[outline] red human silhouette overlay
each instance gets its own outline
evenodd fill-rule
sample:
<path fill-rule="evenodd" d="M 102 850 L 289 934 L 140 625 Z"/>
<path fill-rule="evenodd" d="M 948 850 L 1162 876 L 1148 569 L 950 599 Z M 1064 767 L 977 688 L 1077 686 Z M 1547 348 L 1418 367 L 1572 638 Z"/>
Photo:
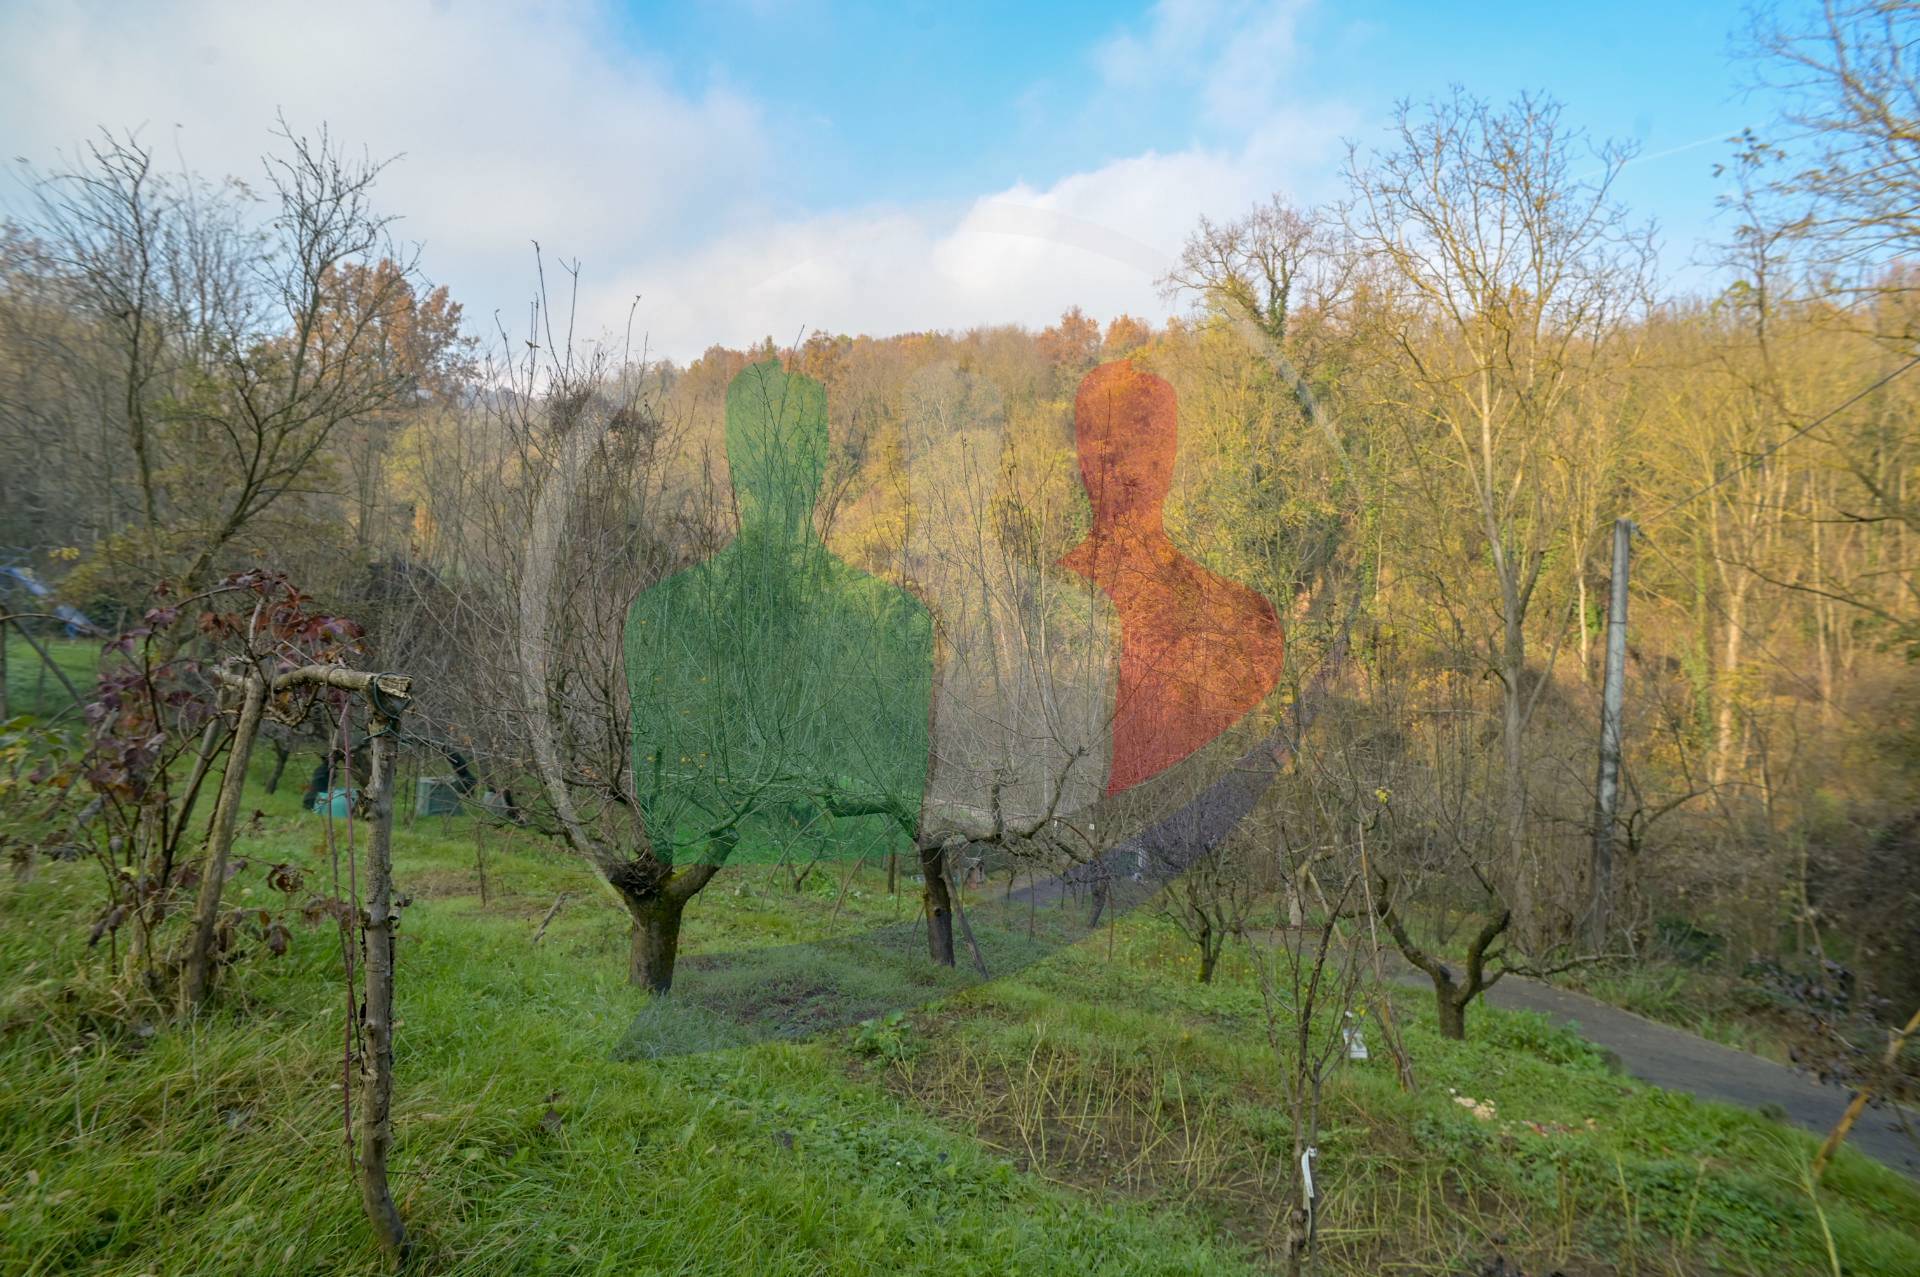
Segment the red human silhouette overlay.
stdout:
<path fill-rule="evenodd" d="M 1253 590 L 1214 573 L 1176 548 L 1164 529 L 1163 510 L 1175 467 L 1177 401 L 1171 384 L 1122 360 L 1097 367 L 1082 380 L 1075 402 L 1076 443 L 1083 479 L 1092 509 L 1092 529 L 1084 542 L 1060 561 L 1110 596 L 1119 620 L 1120 657 L 1107 794 L 1116 794 L 1161 772 L 1213 740 L 1268 696 L 1279 679 L 1284 645 L 1281 623 L 1272 603 Z"/>

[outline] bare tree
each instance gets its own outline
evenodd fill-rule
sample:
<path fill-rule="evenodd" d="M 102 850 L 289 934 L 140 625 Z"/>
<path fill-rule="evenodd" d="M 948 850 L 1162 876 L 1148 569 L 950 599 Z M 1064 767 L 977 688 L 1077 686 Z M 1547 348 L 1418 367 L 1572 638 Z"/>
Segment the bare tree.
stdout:
<path fill-rule="evenodd" d="M 412 301 L 413 257 L 395 246 L 370 197 L 384 164 L 348 157 L 323 128 L 313 137 L 298 135 L 282 120 L 276 133 L 284 149 L 265 158 L 266 221 L 259 224 L 248 187 L 157 171 L 151 150 L 134 135 L 101 134 L 73 168 L 39 179 L 36 217 L 27 226 L 38 261 L 85 325 L 38 332 L 39 341 L 65 344 L 72 362 L 95 362 L 116 390 L 110 403 L 66 402 L 64 413 L 106 410 L 131 465 L 135 512 L 126 527 L 104 541 L 97 571 L 108 579 L 144 581 L 170 575 L 192 590 L 204 582 L 236 538 L 287 499 L 306 497 L 329 483 L 328 445 L 339 426 L 368 416 L 406 394 L 411 382 L 382 345 L 386 327 Z M 67 430 L 76 439 L 89 435 L 76 420 Z"/>
<path fill-rule="evenodd" d="M 1780 95 L 1786 104 L 1772 136 L 1744 133 L 1729 166 L 1739 178 L 1738 194 L 1726 201 L 1737 215 L 1730 248 L 1743 274 L 1735 296 L 1752 313 L 1755 342 L 1764 347 L 1772 336 L 1765 322 L 1782 314 L 1791 323 L 1799 299 L 1833 299 L 1840 304 L 1815 316 L 1831 328 L 1863 330 L 1886 351 L 1882 384 L 1910 371 L 1916 332 L 1914 253 L 1920 245 L 1920 69 L 1913 52 L 1920 35 L 1920 6 L 1905 1 L 1832 0 L 1798 27 L 1769 12 L 1755 16 L 1746 45 L 1757 82 Z M 1811 432 L 1865 495 L 1822 513 L 1811 526 L 1841 522 L 1845 540 L 1868 539 L 1871 559 L 1885 546 L 1897 565 L 1914 561 L 1904 543 L 1920 526 L 1920 507 L 1906 469 L 1916 439 L 1911 411 L 1853 413 L 1849 428 L 1828 434 L 1823 418 L 1801 423 L 1788 438 Z M 1816 561 L 1811 580 L 1751 565 L 1772 583 L 1800 591 L 1816 613 L 1846 608 L 1890 629 L 1910 647 L 1920 629 L 1910 609 L 1920 585 L 1909 571 L 1898 593 L 1884 589 L 1884 576 L 1900 572 L 1898 565 L 1859 579 Z M 1771 386 L 1776 409 L 1789 402 L 1785 387 Z M 1822 639 L 1823 672 L 1831 650 Z M 1834 627 L 1822 615 L 1822 634 Z M 1766 376 L 1778 377 L 1770 359 Z"/>
<path fill-rule="evenodd" d="M 1037 500 L 1005 473 L 1006 408 L 996 387 L 983 376 L 944 362 L 920 369 L 903 388 L 900 428 L 905 445 L 894 487 L 909 520 L 898 553 L 900 572 L 932 611 L 939 654 L 931 714 L 931 760 L 917 838 L 932 957 L 953 966 L 956 897 L 949 883 L 949 850 L 992 848 L 1016 865 L 1083 863 L 1094 854 L 1080 817 L 1099 801 L 1108 774 L 1107 734 L 1113 713 L 1110 618 L 1094 598 L 1048 571 L 1069 538 L 1058 481 L 1036 480 L 1049 494 Z"/>
<path fill-rule="evenodd" d="M 1212 983 L 1219 959 L 1229 941 L 1242 936 L 1254 909 L 1257 894 L 1250 870 L 1233 837 L 1201 854 L 1163 893 L 1161 912 L 1196 950 L 1198 959 L 1197 980 L 1202 983 Z"/>
<path fill-rule="evenodd" d="M 659 383 L 642 368 L 620 368 L 603 355 L 545 357 L 534 340 L 518 365 L 498 365 L 507 388 L 479 407 L 468 427 L 482 433 L 475 451 L 489 478 L 462 494 L 470 504 L 458 511 L 485 563 L 484 572 L 449 590 L 454 606 L 438 626 L 459 655 L 458 692 L 438 712 L 483 743 L 482 756 L 541 795 L 529 818 L 587 860 L 628 913 L 632 923 L 629 974 L 634 983 L 662 993 L 671 987 L 681 917 L 687 904 L 719 872 L 724 856 L 676 866 L 668 849 L 655 847 L 636 797 L 631 760 L 631 703 L 623 662 L 623 634 L 634 594 L 712 542 L 717 511 L 712 486 L 675 496 L 662 482 L 677 436 L 660 414 Z"/>
<path fill-rule="evenodd" d="M 1558 464 L 1577 464 L 1584 445 L 1570 402 L 1643 297 L 1652 259 L 1648 232 L 1631 226 L 1610 188 L 1628 152 L 1609 144 L 1587 151 L 1550 100 L 1526 96 L 1500 110 L 1459 90 L 1418 110 L 1401 104 L 1390 150 L 1351 160 L 1345 225 L 1395 303 L 1376 310 L 1382 346 L 1399 389 L 1386 392 L 1441 519 L 1469 518 L 1491 577 L 1492 625 L 1480 625 L 1471 567 L 1454 598 L 1471 601 L 1458 621 L 1502 691 L 1503 882 L 1524 944 L 1548 939 L 1536 898 L 1539 870 L 1529 834 L 1527 730 L 1547 681 L 1531 664 L 1529 627 L 1550 546 L 1562 535 L 1565 513 L 1548 505 L 1548 478 Z"/>
<path fill-rule="evenodd" d="M 1300 210 L 1277 194 L 1239 218 L 1219 224 L 1203 218 L 1184 246 L 1178 261 L 1159 282 L 1167 296 L 1187 294 L 1205 298 L 1230 317 L 1251 319 L 1276 346 L 1287 346 L 1294 314 L 1302 310 L 1325 310 L 1341 296 L 1352 264 L 1340 254 L 1334 227 L 1319 209 Z"/>
<path fill-rule="evenodd" d="M 1811 250 L 1818 265 L 1855 279 L 1876 274 L 1890 260 L 1911 256 L 1920 239 L 1920 66 L 1913 53 L 1920 34 L 1920 7 L 1906 0 L 1827 0 L 1804 26 L 1787 25 L 1771 10 L 1758 15 L 1749 31 L 1748 44 L 1758 82 L 1786 98 L 1783 144 L 1805 147 L 1771 189 L 1786 202 L 1779 223 Z"/>
<path fill-rule="evenodd" d="M 1348 924 L 1363 883 L 1349 804 L 1352 791 L 1323 773 L 1326 766 L 1349 770 L 1309 745 L 1314 758 L 1303 771 L 1280 780 L 1257 811 L 1252 834 L 1268 848 L 1275 876 L 1312 875 L 1317 903 L 1303 911 L 1300 921 L 1262 936 L 1243 930 L 1262 1002 L 1269 1045 L 1282 1072 L 1290 1120 L 1289 1195 L 1298 1194 L 1298 1203 L 1288 1208 L 1287 1272 L 1304 1274 L 1314 1270 L 1319 1200 L 1326 1194 L 1313 1177 L 1326 1083 L 1349 1055 L 1355 1007 L 1368 976 L 1368 947 Z"/>

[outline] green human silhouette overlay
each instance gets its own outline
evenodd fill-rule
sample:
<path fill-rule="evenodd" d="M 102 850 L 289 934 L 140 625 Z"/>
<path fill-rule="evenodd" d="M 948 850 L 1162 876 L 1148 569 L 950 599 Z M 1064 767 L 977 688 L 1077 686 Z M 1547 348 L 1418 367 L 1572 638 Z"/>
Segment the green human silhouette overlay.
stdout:
<path fill-rule="evenodd" d="M 716 555 L 641 592 L 630 608 L 626 633 L 635 794 L 658 853 L 672 862 L 795 863 L 868 855 L 909 846 L 917 826 L 928 769 L 933 640 L 929 614 L 911 595 L 840 560 L 819 540 L 812 513 L 828 457 L 825 387 L 770 360 L 741 370 L 727 390 L 725 443 L 740 525 L 738 536 Z"/>

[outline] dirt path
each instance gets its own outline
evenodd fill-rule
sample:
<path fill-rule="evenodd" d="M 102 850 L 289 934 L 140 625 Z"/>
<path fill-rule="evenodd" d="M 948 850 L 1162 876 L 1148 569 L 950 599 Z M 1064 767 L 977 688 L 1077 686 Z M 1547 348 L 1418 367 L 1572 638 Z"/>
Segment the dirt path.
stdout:
<path fill-rule="evenodd" d="M 1483 996 L 1495 1007 L 1539 1012 L 1556 1023 L 1576 1029 L 1584 1038 L 1616 1054 L 1630 1075 L 1663 1088 L 1690 1093 L 1701 1098 L 1753 1108 L 1776 1105 L 1793 1124 L 1822 1137 L 1832 1128 L 1851 1098 L 1847 1089 L 1822 1083 L 1774 1062 L 1633 1014 L 1586 996 L 1516 976 L 1507 976 Z M 1920 1179 L 1920 1145 L 1903 1133 L 1893 1108 L 1867 1109 L 1850 1134 L 1848 1145 L 1913 1178 Z M 1409 971 L 1399 977 L 1408 984 L 1432 987 L 1424 975 Z M 1907 1113 L 1907 1121 L 1920 1131 L 1920 1114 Z"/>

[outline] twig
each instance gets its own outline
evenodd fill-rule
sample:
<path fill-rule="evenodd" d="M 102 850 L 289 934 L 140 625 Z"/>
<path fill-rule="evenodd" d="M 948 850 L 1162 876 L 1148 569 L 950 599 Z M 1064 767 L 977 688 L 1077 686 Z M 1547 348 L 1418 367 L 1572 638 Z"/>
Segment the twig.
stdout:
<path fill-rule="evenodd" d="M 1903 1027 L 1892 1032 L 1882 1060 L 1879 1077 L 1871 1076 L 1864 1080 L 1839 1120 L 1819 1149 L 1811 1167 L 1811 1181 L 1816 1184 L 1823 1175 L 1827 1165 L 1844 1141 L 1874 1092 L 1877 1082 L 1891 1075 L 1902 1049 L 1909 1038 L 1920 1030 L 1920 1008 L 1916 1010 Z"/>
<path fill-rule="evenodd" d="M 558 896 L 553 904 L 543 917 L 537 929 L 532 942 L 535 946 L 541 943 L 548 926 L 568 898 L 568 894 L 563 892 Z"/>
<path fill-rule="evenodd" d="M 954 907 L 954 914 L 958 921 L 982 978 L 991 978 L 988 969 L 967 919 L 959 893 L 953 890 L 949 882 L 950 898 Z M 940 872 L 945 873 L 944 863 Z"/>
<path fill-rule="evenodd" d="M 0 640 L 4 637 L 5 622 L 14 622 L 14 628 L 39 657 L 45 669 L 50 670 L 66 691 L 76 707 L 85 707 L 85 701 L 65 672 L 54 660 L 47 650 L 25 626 L 16 623 L 23 619 L 40 617 L 46 614 L 30 613 L 14 613 L 0 616 Z"/>

